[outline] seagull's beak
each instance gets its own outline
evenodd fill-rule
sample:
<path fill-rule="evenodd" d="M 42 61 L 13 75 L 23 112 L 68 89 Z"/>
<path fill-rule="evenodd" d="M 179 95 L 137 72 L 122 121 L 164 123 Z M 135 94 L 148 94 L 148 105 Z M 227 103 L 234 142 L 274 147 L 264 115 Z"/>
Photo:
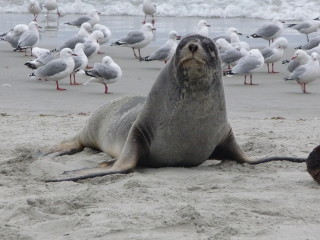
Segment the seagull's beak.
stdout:
<path fill-rule="evenodd" d="M 37 25 L 37 28 L 43 28 L 41 26 Z"/>
<path fill-rule="evenodd" d="M 180 40 L 181 38 L 181 36 L 177 36 L 176 39 L 176 40 Z"/>
<path fill-rule="evenodd" d="M 238 32 L 236 33 L 239 35 L 244 35 L 242 33 Z"/>
<path fill-rule="evenodd" d="M 211 27 L 211 25 L 207 24 L 206 25 L 207 27 Z"/>
<path fill-rule="evenodd" d="M 70 55 L 75 56 L 79 56 L 77 54 L 73 53 Z"/>
<path fill-rule="evenodd" d="M 292 60 L 296 59 L 296 56 L 295 56 L 290 59 Z"/>

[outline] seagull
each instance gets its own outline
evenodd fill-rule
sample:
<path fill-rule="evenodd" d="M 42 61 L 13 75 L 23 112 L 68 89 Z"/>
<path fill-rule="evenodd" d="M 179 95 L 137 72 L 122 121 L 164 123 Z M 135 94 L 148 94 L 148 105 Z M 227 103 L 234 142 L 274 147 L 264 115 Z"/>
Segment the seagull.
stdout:
<path fill-rule="evenodd" d="M 101 39 L 103 39 L 104 36 L 102 32 L 98 30 L 96 30 L 92 32 L 84 43 L 84 52 L 88 59 L 90 59 L 94 57 L 98 52 L 100 49 L 100 45 L 99 43 Z"/>
<path fill-rule="evenodd" d="M 208 24 L 206 20 L 201 20 L 198 22 L 197 29 L 197 33 L 206 37 L 210 36 L 209 35 L 209 29 L 210 25 Z"/>
<path fill-rule="evenodd" d="M 148 61 L 154 61 L 152 60 L 164 61 L 166 64 L 168 60 L 169 61 L 175 52 L 177 45 L 177 44 L 176 40 L 180 40 L 181 38 L 176 31 L 171 31 L 169 34 L 169 38 L 166 43 L 157 50 L 148 56 L 143 60 Z"/>
<path fill-rule="evenodd" d="M 106 95 L 108 92 L 108 88 L 107 84 L 110 84 L 115 82 L 122 77 L 122 73 L 121 69 L 118 64 L 116 64 L 110 56 L 106 56 L 102 59 L 102 63 L 96 63 L 95 62 L 93 70 L 85 71 L 86 75 L 92 77 L 89 81 L 85 83 L 85 85 L 90 82 L 97 82 L 103 84 L 105 87 L 105 91 Z"/>
<path fill-rule="evenodd" d="M 94 30 L 98 30 L 102 32 L 104 36 L 103 38 L 99 40 L 99 44 L 101 45 L 105 44 L 110 40 L 112 35 L 110 30 L 107 26 L 100 24 L 95 24 L 93 28 L 91 29 Z M 104 53 L 102 52 L 97 52 L 102 54 Z"/>
<path fill-rule="evenodd" d="M 301 86 L 303 93 L 310 93 L 306 91 L 306 84 L 311 82 L 319 78 L 320 74 L 319 56 L 318 53 L 314 52 L 311 55 L 311 59 L 305 64 L 301 65 L 294 70 L 288 77 L 284 78 L 284 80 L 295 80 Z"/>
<path fill-rule="evenodd" d="M 270 45 L 270 46 L 260 50 L 264 58 L 264 62 L 267 63 L 268 73 L 279 73 L 274 71 L 274 63 L 279 61 L 282 59 L 284 52 L 284 48 L 285 50 L 288 46 L 288 42 L 286 38 L 282 37 L 278 38 Z M 272 69 L 270 72 L 269 65 L 271 62 Z"/>
<path fill-rule="evenodd" d="M 226 33 L 221 34 L 217 35 L 216 35 L 211 39 L 214 41 L 219 40 L 217 39 L 221 38 L 225 39 L 227 42 L 231 43 L 230 34 L 231 33 L 236 32 L 234 33 L 238 33 L 238 35 L 242 35 L 236 28 L 232 27 L 231 27 L 227 29 Z"/>
<path fill-rule="evenodd" d="M 238 50 L 232 47 L 219 55 L 223 64 L 223 66 L 228 65 L 228 69 L 231 69 L 231 65 L 232 66 L 236 65 L 238 61 L 246 55 L 249 53 L 247 53 L 245 54 Z"/>
<path fill-rule="evenodd" d="M 289 63 L 287 67 L 287 69 L 289 72 L 293 72 L 295 69 L 301 65 L 307 64 L 309 61 L 311 56 L 305 51 L 300 49 L 299 49 L 295 51 L 294 56 L 290 59 L 292 60 L 283 60 L 282 63 L 283 64 Z"/>
<path fill-rule="evenodd" d="M 56 10 L 57 11 L 57 15 L 60 17 L 61 15 L 58 9 L 58 5 L 56 0 L 45 0 L 43 4 L 43 7 L 47 9 L 47 16 L 48 16 L 50 11 Z"/>
<path fill-rule="evenodd" d="M 270 41 L 274 41 L 272 40 L 280 36 L 283 30 L 283 25 L 284 21 L 282 21 L 278 18 L 277 17 L 273 19 L 272 23 L 266 24 L 264 25 L 260 28 L 253 34 L 249 36 L 247 36 L 248 38 L 252 37 L 253 38 L 262 38 L 266 40 L 269 40 L 269 44 L 270 46 Z"/>
<path fill-rule="evenodd" d="M 41 28 L 38 24 L 37 22 L 33 21 L 28 24 L 29 29 L 22 34 L 18 42 L 18 44 L 15 50 L 14 51 L 28 50 L 27 49 L 27 48 L 31 48 L 31 57 L 32 55 L 32 49 L 35 44 L 39 41 L 39 35 L 38 28 Z M 25 51 L 25 55 L 27 55 L 27 51 Z"/>
<path fill-rule="evenodd" d="M 252 83 L 252 72 L 257 70 L 261 68 L 262 67 L 264 63 L 264 59 L 261 53 L 258 49 L 253 49 L 249 51 L 248 55 L 245 56 L 238 61 L 237 65 L 236 65 L 230 70 L 223 73 L 224 76 L 229 75 L 245 74 L 244 84 L 257 85 Z M 246 83 L 246 78 L 247 74 L 250 74 L 250 83 Z"/>
<path fill-rule="evenodd" d="M 133 31 L 129 32 L 127 36 L 111 44 L 111 46 L 120 46 L 131 47 L 133 51 L 135 57 L 140 60 L 144 58 L 141 57 L 140 49 L 145 47 L 152 41 L 153 37 L 153 30 L 157 30 L 149 23 L 145 23 L 142 27 L 142 29 L 138 31 Z M 136 49 L 138 49 L 138 52 L 139 56 L 136 55 L 135 50 Z"/>
<path fill-rule="evenodd" d="M 0 39 L 1 41 L 5 41 L 9 43 L 13 48 L 17 48 L 19 40 L 22 34 L 28 30 L 29 29 L 28 25 L 24 24 L 17 24 L 14 28 L 5 33 L 1 34 Z"/>
<path fill-rule="evenodd" d="M 53 51 L 59 51 L 64 48 L 67 48 L 74 49 L 77 43 L 84 43 L 90 34 L 91 34 L 92 28 L 91 24 L 90 24 L 86 22 L 82 24 L 77 34 L 73 37 L 69 39 L 61 45 L 58 47 L 52 50 Z"/>
<path fill-rule="evenodd" d="M 28 7 L 28 11 L 34 15 L 34 17 L 33 21 L 37 21 L 37 16 L 38 18 L 39 13 L 41 13 L 42 9 L 42 5 L 36 0 L 29 0 L 29 3 L 27 9 Z"/>
<path fill-rule="evenodd" d="M 155 22 L 154 17 L 155 12 L 156 14 L 156 4 L 155 4 L 150 0 L 144 0 L 143 2 L 142 9 L 145 15 L 145 17 L 143 23 L 144 25 L 146 22 L 146 20 L 147 16 L 151 16 L 152 18 L 152 24 L 156 23 Z"/>
<path fill-rule="evenodd" d="M 306 20 L 308 21 L 304 21 L 298 24 L 291 24 L 287 25 L 287 26 L 296 30 L 301 33 L 306 35 L 307 39 L 308 43 L 309 41 L 308 33 L 309 34 L 313 32 L 317 32 L 319 29 L 320 25 L 320 21 L 314 20 Z"/>
<path fill-rule="evenodd" d="M 60 88 L 58 82 L 60 80 L 68 76 L 72 73 L 74 69 L 75 63 L 72 57 L 76 55 L 73 52 L 70 48 L 65 48 L 61 50 L 60 55 L 60 59 L 56 59 L 49 62 L 45 65 L 39 68 L 29 75 L 29 77 L 38 77 L 38 78 L 50 81 L 55 81 L 56 83 L 56 89 L 59 90 L 65 90 L 64 88 Z"/>
<path fill-rule="evenodd" d="M 84 15 L 79 17 L 73 21 L 65 23 L 65 24 L 79 27 L 85 22 L 86 22 L 90 23 L 92 27 L 96 24 L 100 22 L 100 18 L 99 16 L 100 12 L 97 10 L 93 10 L 88 13 L 90 14 Z"/>
<path fill-rule="evenodd" d="M 36 69 L 42 66 L 46 65 L 46 64 L 54 59 L 54 55 L 52 54 L 50 50 L 36 47 L 32 49 L 32 55 L 36 57 L 37 58 L 27 61 L 24 65 L 32 69 Z"/>
<path fill-rule="evenodd" d="M 250 49 L 250 47 L 248 43 L 244 41 L 240 41 L 239 36 L 240 35 L 242 35 L 242 33 L 238 32 L 239 31 L 235 28 L 230 28 L 232 29 L 229 29 L 230 42 L 233 47 L 238 50 L 244 55 L 246 55 Z"/>
<path fill-rule="evenodd" d="M 81 70 L 85 70 L 88 64 L 88 59 L 83 50 L 84 49 L 84 45 L 81 43 L 77 43 L 75 47 L 74 52 L 77 56 L 73 56 L 73 59 L 75 64 L 73 72 L 70 75 L 70 85 L 79 85 L 76 81 L 75 77 L 75 73 Z M 74 80 L 73 82 L 73 84 L 71 79 L 72 75 Z"/>
<path fill-rule="evenodd" d="M 317 37 L 311 38 L 307 43 L 301 46 L 296 47 L 295 49 L 298 49 L 309 50 L 313 48 L 318 46 L 320 43 L 320 38 L 319 36 Z"/>

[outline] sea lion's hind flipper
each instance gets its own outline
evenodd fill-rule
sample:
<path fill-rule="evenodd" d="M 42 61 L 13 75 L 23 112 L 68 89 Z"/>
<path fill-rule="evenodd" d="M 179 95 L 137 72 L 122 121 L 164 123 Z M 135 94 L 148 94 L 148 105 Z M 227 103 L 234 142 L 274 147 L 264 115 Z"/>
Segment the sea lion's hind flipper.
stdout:
<path fill-rule="evenodd" d="M 99 171 L 104 168 L 105 169 L 112 167 L 116 160 L 116 158 L 114 158 L 114 159 L 106 161 L 99 163 L 97 167 L 89 168 L 73 169 L 75 170 L 64 171 L 63 174 L 75 174 L 84 175 L 93 173 L 97 171 Z"/>
<path fill-rule="evenodd" d="M 132 171 L 130 170 L 109 170 L 98 168 L 95 169 L 98 171 L 89 174 L 83 175 L 67 178 L 56 179 L 46 180 L 43 182 L 55 182 L 72 181 L 78 181 L 80 180 L 92 178 L 106 176 L 106 175 L 121 174 L 126 174 Z"/>
<path fill-rule="evenodd" d="M 246 155 L 237 143 L 232 131 L 231 129 L 226 139 L 218 145 L 210 156 L 209 159 L 223 160 L 232 160 L 236 161 L 240 163 L 245 163 L 249 160 L 248 159 Z"/>
<path fill-rule="evenodd" d="M 72 181 L 76 181 L 85 179 L 98 177 L 115 174 L 126 174 L 132 171 L 130 170 L 132 169 L 118 170 L 112 170 L 112 167 L 116 161 L 116 159 L 114 159 L 114 160 L 102 162 L 97 167 L 89 168 L 76 169 L 74 170 L 66 171 L 62 174 L 77 174 L 77 176 L 64 178 L 58 179 L 45 180 L 45 182 L 53 182 Z"/>

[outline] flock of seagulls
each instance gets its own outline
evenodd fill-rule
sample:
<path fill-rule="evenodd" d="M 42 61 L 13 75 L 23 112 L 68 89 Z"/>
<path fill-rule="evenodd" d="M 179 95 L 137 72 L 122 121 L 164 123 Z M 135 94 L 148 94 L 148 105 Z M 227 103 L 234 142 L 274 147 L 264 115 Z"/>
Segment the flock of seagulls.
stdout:
<path fill-rule="evenodd" d="M 99 11 L 93 10 L 87 14 L 65 23 L 79 28 L 77 34 L 52 50 L 35 47 L 39 41 L 39 25 L 36 20 L 44 7 L 48 13 L 55 10 L 57 14 L 61 17 L 56 0 L 46 0 L 41 4 L 36 0 L 29 0 L 28 10 L 35 18 L 28 24 L 18 24 L 8 31 L 0 35 L 1 40 L 8 42 L 15 51 L 24 51 L 27 56 L 27 49 L 30 49 L 30 55 L 36 57 L 24 64 L 35 71 L 28 76 L 41 80 L 56 81 L 56 90 L 66 90 L 59 86 L 59 80 L 69 77 L 71 85 L 79 85 L 76 80 L 76 73 L 81 73 L 91 78 L 84 85 L 90 82 L 97 82 L 103 84 L 105 88 L 104 92 L 108 94 L 108 84 L 114 83 L 122 77 L 121 67 L 109 56 L 104 56 L 101 63 L 96 63 L 92 66 L 88 65 L 89 60 L 98 54 L 102 54 L 101 45 L 109 43 L 112 33 L 108 27 L 100 23 Z M 274 18 L 270 23 L 262 26 L 246 37 L 264 39 L 270 43 L 262 49 L 251 49 L 248 43 L 239 39 L 242 33 L 232 26 L 222 35 L 210 36 L 210 24 L 205 20 L 200 20 L 196 26 L 195 33 L 212 38 L 216 43 L 220 54 L 224 76 L 244 75 L 244 85 L 255 85 L 252 75 L 266 64 L 270 74 L 276 73 L 274 64 L 282 60 L 282 64 L 287 64 L 288 75 L 284 80 L 295 80 L 301 87 L 303 93 L 307 93 L 306 84 L 316 80 L 320 75 L 319 57 L 320 53 L 320 35 L 310 38 L 310 34 L 318 31 L 320 24 L 319 19 L 308 20 L 297 24 L 286 25 L 307 36 L 307 43 L 298 47 L 291 60 L 283 60 L 284 52 L 288 45 L 288 40 L 281 36 L 285 25 L 279 18 Z M 170 31 L 167 42 L 148 56 L 142 58 L 141 49 L 149 45 L 154 38 L 156 6 L 151 0 L 144 0 L 142 10 L 145 16 L 140 29 L 131 31 L 127 35 L 112 43 L 111 46 L 119 46 L 131 48 L 134 56 L 140 61 L 160 61 L 167 63 L 173 55 L 177 46 L 177 42 L 181 37 L 175 30 Z M 147 22 L 148 15 L 152 21 Z M 249 75 L 250 81 L 246 81 Z"/>
<path fill-rule="evenodd" d="M 269 44 L 265 47 L 261 49 L 252 49 L 244 42 L 237 40 L 239 33 L 232 28 L 228 29 L 227 34 L 214 37 L 221 57 L 222 66 L 225 70 L 223 76 L 244 75 L 244 85 L 255 85 L 252 80 L 252 73 L 259 71 L 267 63 L 268 73 L 276 73 L 274 64 L 282 60 L 282 64 L 288 64 L 287 68 L 289 76 L 285 77 L 284 80 L 294 80 L 300 85 L 303 93 L 310 93 L 306 91 L 306 84 L 316 80 L 320 77 L 319 57 L 320 55 L 320 36 L 318 35 L 310 39 L 308 35 L 317 32 L 320 26 L 320 19 L 315 19 L 296 24 L 291 24 L 286 26 L 294 29 L 307 36 L 307 43 L 298 47 L 291 60 L 283 60 L 284 52 L 288 45 L 288 40 L 281 36 L 285 26 L 283 21 L 278 18 L 274 18 L 272 22 L 264 25 L 259 28 L 252 34 L 247 36 L 249 38 L 261 38 L 267 40 Z M 246 82 L 248 74 L 250 78 L 250 82 Z"/>

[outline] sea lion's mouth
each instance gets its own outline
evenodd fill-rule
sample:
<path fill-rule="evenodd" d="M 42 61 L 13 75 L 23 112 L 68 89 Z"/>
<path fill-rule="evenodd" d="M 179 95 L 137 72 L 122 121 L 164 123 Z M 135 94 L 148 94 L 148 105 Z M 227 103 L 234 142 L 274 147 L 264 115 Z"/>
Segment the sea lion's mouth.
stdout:
<path fill-rule="evenodd" d="M 181 63 L 180 67 L 179 68 L 185 80 L 187 79 L 191 80 L 192 79 L 196 81 L 199 79 L 203 78 L 207 73 L 207 66 L 203 60 L 201 58 L 200 60 L 196 58 L 191 58 L 187 59 L 184 59 Z"/>

